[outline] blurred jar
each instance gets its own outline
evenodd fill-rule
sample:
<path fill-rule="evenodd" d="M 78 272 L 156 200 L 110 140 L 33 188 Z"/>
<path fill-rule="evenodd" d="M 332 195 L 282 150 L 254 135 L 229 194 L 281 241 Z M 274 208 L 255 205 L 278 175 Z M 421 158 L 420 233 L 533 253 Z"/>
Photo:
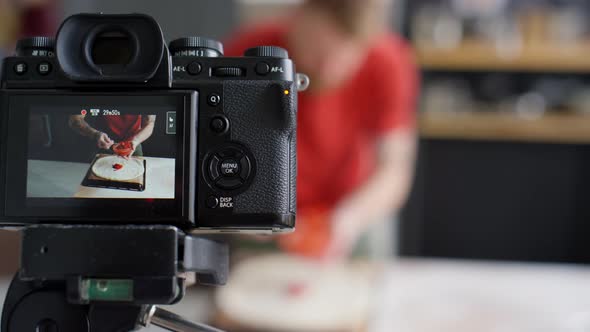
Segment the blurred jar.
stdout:
<path fill-rule="evenodd" d="M 584 7 L 573 6 L 562 8 L 556 8 L 550 15 L 548 23 L 548 37 L 551 43 L 560 45 L 561 46 L 574 46 L 583 42 L 587 33 L 586 13 L 583 11 Z"/>
<path fill-rule="evenodd" d="M 509 2 L 508 0 L 453 0 L 451 1 L 453 8 L 463 16 L 468 17 L 478 17 L 495 16 L 503 14 Z"/>
<path fill-rule="evenodd" d="M 412 38 L 419 47 L 421 45 L 434 47 L 442 49 L 451 50 L 458 47 L 463 40 L 463 24 L 461 18 L 454 14 L 448 7 L 442 6 L 425 5 L 419 8 L 412 22 Z"/>
<path fill-rule="evenodd" d="M 425 112 L 436 113 L 442 112 L 447 113 L 457 113 L 472 112 L 475 108 L 474 102 L 469 83 L 468 81 L 457 79 L 444 79 L 432 81 L 425 85 L 423 93 L 422 104 L 422 108 Z"/>

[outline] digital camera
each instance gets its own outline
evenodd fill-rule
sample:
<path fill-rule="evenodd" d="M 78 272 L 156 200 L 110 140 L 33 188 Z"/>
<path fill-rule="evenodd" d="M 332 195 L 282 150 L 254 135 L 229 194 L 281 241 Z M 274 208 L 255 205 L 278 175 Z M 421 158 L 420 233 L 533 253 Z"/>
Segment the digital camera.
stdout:
<path fill-rule="evenodd" d="M 246 50 L 243 57 L 224 57 L 222 44 L 214 40 L 196 37 L 177 39 L 166 45 L 160 26 L 153 18 L 140 14 L 124 15 L 80 14 L 69 17 L 62 23 L 56 38 L 38 37 L 21 40 L 17 46 L 16 55 L 3 60 L 0 96 L 0 227 L 20 227 L 35 224 L 86 224 L 97 225 L 144 224 L 172 225 L 188 232 L 219 231 L 285 232 L 294 229 L 296 210 L 296 127 L 297 91 L 304 85 L 286 51 L 278 47 L 262 46 Z"/>

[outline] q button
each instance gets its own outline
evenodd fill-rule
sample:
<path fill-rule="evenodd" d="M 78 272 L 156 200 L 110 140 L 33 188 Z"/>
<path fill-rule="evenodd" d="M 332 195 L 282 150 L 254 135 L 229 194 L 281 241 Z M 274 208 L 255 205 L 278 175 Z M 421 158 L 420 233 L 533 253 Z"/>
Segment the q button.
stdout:
<path fill-rule="evenodd" d="M 207 101 L 210 106 L 218 106 L 221 102 L 221 98 L 218 94 L 214 93 L 212 93 L 207 97 Z"/>

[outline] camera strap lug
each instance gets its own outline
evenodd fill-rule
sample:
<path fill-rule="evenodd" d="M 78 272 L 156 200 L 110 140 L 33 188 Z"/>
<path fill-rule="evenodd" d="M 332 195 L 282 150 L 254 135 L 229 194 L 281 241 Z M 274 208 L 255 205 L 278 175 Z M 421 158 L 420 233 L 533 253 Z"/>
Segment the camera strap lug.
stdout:
<path fill-rule="evenodd" d="M 306 75 L 301 73 L 297 73 L 296 76 L 296 82 L 297 90 L 300 92 L 304 91 L 308 89 L 310 84 L 310 78 Z"/>

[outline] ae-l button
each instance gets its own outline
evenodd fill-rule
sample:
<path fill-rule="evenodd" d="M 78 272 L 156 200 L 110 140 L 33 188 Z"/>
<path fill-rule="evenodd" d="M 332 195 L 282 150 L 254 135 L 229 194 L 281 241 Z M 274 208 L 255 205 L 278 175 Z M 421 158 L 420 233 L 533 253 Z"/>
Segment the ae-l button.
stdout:
<path fill-rule="evenodd" d="M 195 61 L 195 62 L 190 63 L 187 67 L 187 72 L 191 75 L 197 75 L 201 73 L 202 68 L 201 64 Z"/>

